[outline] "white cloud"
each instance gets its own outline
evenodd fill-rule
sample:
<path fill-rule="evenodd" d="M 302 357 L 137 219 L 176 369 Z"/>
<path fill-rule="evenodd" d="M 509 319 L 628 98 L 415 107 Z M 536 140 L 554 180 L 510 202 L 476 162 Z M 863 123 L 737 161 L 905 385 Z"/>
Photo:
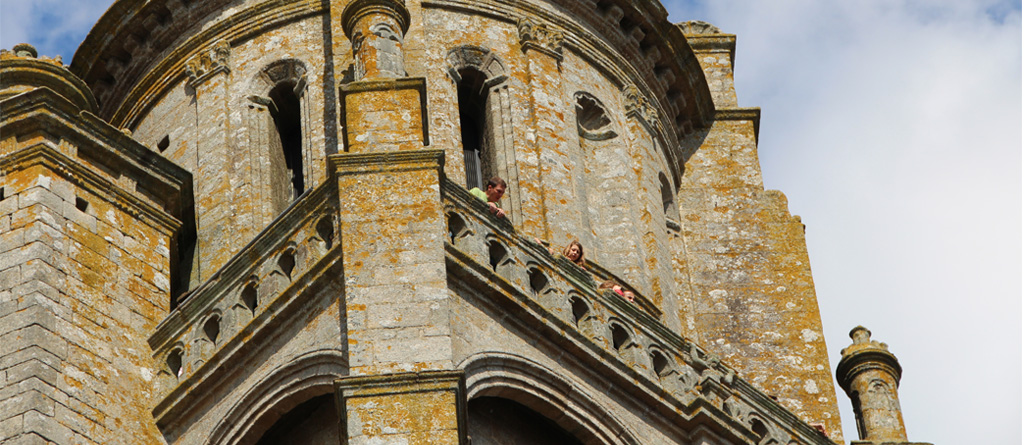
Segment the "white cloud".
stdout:
<path fill-rule="evenodd" d="M 766 186 L 786 192 L 793 213 L 803 215 L 817 291 L 834 369 L 841 348 L 850 343 L 845 333 L 856 324 L 865 324 L 899 356 L 905 370 L 900 396 L 911 440 L 953 443 L 1020 443 L 1021 186 L 1021 30 L 1019 5 L 1005 2 L 907 1 L 824 2 L 805 0 L 778 0 L 770 2 L 717 1 L 693 4 L 666 2 L 673 21 L 704 19 L 737 36 L 737 90 L 741 105 L 763 107 L 760 153 Z M 847 441 L 857 438 L 849 401 L 840 393 Z M 979 379 L 1001 385 L 1000 391 L 983 391 L 968 383 Z M 952 404 L 983 409 L 949 409 Z"/>
<path fill-rule="evenodd" d="M 69 64 L 76 49 L 91 28 L 112 2 L 108 0 L 77 0 L 73 1 L 51 0 L 0 0 L 0 48 L 9 49 L 18 43 L 29 43 L 36 47 L 40 55 L 51 56 L 62 55 L 65 63 Z"/>

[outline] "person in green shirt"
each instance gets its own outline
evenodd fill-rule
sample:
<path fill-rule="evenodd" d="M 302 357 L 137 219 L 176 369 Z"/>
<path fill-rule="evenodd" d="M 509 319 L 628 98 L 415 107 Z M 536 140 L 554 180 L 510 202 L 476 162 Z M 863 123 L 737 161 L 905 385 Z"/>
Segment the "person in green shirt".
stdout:
<path fill-rule="evenodd" d="M 472 188 L 469 192 L 482 201 L 488 204 L 491 213 L 500 218 L 505 217 L 505 212 L 502 208 L 498 207 L 496 203 L 505 193 L 507 186 L 506 182 L 499 177 L 494 177 L 489 179 L 486 185 L 486 192 L 477 187 Z"/>

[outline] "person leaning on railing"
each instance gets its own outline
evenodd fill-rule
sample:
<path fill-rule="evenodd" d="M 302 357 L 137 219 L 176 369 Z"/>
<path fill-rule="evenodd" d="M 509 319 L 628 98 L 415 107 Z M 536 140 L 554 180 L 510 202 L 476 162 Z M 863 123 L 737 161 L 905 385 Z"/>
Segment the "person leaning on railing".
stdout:
<path fill-rule="evenodd" d="M 469 192 L 482 201 L 488 204 L 491 213 L 500 218 L 506 217 L 505 211 L 496 204 L 505 193 L 507 186 L 506 182 L 501 177 L 493 177 L 486 183 L 486 190 L 484 191 L 477 187 L 470 189 Z"/>

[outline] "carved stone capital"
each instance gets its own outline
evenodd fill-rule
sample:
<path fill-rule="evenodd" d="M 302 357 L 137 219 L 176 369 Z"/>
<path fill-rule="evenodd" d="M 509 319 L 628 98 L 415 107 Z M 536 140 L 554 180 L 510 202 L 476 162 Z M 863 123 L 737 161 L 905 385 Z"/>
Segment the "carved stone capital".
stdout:
<path fill-rule="evenodd" d="M 660 131 L 660 122 L 657 111 L 647 98 L 642 95 L 638 87 L 631 84 L 624 87 L 622 91 L 624 104 L 627 116 L 635 118 L 649 126 L 652 131 Z"/>
<path fill-rule="evenodd" d="M 218 73 L 229 73 L 230 69 L 229 65 L 230 61 L 230 45 L 227 41 L 221 40 L 208 49 L 201 51 L 186 62 L 185 72 L 189 77 L 189 84 L 194 87 L 204 82 Z"/>
<path fill-rule="evenodd" d="M 562 49 L 564 45 L 564 35 L 561 31 L 553 29 L 543 24 L 538 24 L 529 19 L 523 18 L 518 21 L 517 26 L 520 43 L 524 52 L 531 49 L 544 53 L 560 61 L 562 58 Z"/>

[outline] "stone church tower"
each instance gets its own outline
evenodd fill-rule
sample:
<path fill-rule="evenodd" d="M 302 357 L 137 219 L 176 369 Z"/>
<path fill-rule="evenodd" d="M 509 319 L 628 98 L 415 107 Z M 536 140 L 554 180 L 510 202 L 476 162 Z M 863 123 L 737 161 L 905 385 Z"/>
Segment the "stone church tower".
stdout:
<path fill-rule="evenodd" d="M 672 25 L 656 0 L 117 0 L 88 35 L 68 68 L 22 44 L 0 55 L 0 394 L 0 441 L 7 443 L 348 444 L 827 444 L 844 441 L 801 224 L 780 192 L 764 190 L 756 151 L 760 109 L 738 107 L 732 73 L 736 38 L 700 21 Z M 508 182 L 500 219 L 468 191 L 496 175 Z M 575 238 L 585 247 L 582 267 L 556 252 Z M 597 285 L 610 279 L 636 295 L 633 302 Z"/>

